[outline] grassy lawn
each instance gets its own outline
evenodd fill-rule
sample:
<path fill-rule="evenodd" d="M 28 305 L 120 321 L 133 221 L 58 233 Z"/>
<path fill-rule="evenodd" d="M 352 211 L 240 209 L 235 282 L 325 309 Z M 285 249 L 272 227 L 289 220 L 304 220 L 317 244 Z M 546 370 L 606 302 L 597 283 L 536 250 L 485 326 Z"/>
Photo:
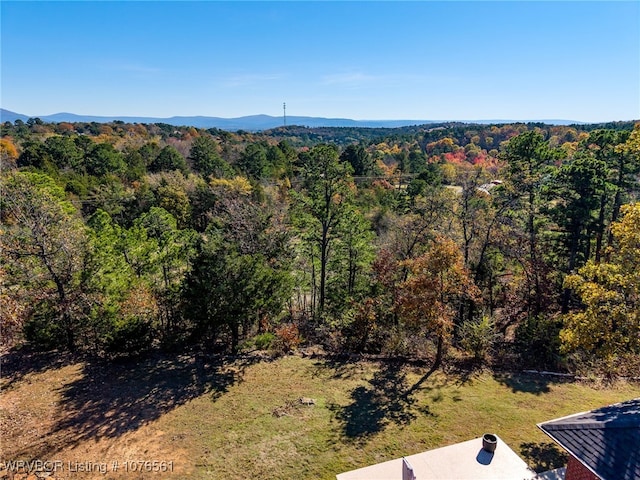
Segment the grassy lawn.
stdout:
<path fill-rule="evenodd" d="M 245 359 L 232 362 L 188 356 L 151 358 L 137 364 L 109 364 L 48 355 L 24 358 L 4 357 L 0 405 L 1 460 L 62 460 L 65 470 L 57 473 L 60 478 L 96 478 L 95 474 L 68 471 L 68 462 L 107 462 L 107 473 L 99 478 L 159 478 L 225 479 L 246 478 L 277 479 L 332 479 L 336 473 L 473 438 L 485 432 L 495 432 L 534 467 L 552 466 L 559 454 L 535 423 L 640 396 L 640 384 L 620 383 L 606 385 L 533 376 L 481 373 L 463 375 L 436 373 L 414 389 L 424 370 L 398 364 L 371 362 L 336 362 L 291 356 L 272 361 Z M 172 461 L 173 472 L 162 475 L 125 472 L 125 461 Z M 315 405 L 300 404 L 301 396 L 315 399 Z"/>

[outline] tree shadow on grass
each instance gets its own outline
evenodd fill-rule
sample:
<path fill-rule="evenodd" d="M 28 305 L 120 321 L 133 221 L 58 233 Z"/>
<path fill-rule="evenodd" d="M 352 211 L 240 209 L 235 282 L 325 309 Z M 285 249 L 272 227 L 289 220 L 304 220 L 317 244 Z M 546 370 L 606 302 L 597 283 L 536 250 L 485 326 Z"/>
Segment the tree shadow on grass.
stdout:
<path fill-rule="evenodd" d="M 94 360 L 85 363 L 82 377 L 58 388 L 62 398 L 57 423 L 48 434 L 44 435 L 38 445 L 32 445 L 23 452 L 17 452 L 16 459 L 28 456 L 35 458 L 45 458 L 62 449 L 76 446 L 88 440 L 97 440 L 103 438 L 117 438 L 128 432 L 136 430 L 193 399 L 209 393 L 214 402 L 234 384 L 241 380 L 244 369 L 259 360 L 252 358 L 227 362 L 221 357 L 208 357 L 187 355 L 171 358 L 158 355 L 139 362 L 109 362 L 105 360 Z"/>
<path fill-rule="evenodd" d="M 510 388 L 514 392 L 524 392 L 539 395 L 550 392 L 550 386 L 556 384 L 571 383 L 575 381 L 570 377 L 557 377 L 549 375 L 530 373 L 501 373 L 495 372 L 494 379 L 498 382 Z"/>
<path fill-rule="evenodd" d="M 16 349 L 0 356 L 0 370 L 3 390 L 9 390 L 15 387 L 28 375 L 42 373 L 51 370 L 59 369 L 72 364 L 76 363 L 81 360 L 81 357 L 67 352 L 35 352 L 24 349 Z"/>
<path fill-rule="evenodd" d="M 427 406 L 418 406 L 414 397 L 409 391 L 405 373 L 399 364 L 389 362 L 382 364 L 380 369 L 375 373 L 368 386 L 358 386 L 351 393 L 351 403 L 344 407 L 336 405 L 329 406 L 334 412 L 337 419 L 342 425 L 342 434 L 347 438 L 353 440 L 362 440 L 382 431 L 388 424 L 407 425 L 417 418 L 417 414 L 432 415 Z"/>
<path fill-rule="evenodd" d="M 471 384 L 489 370 L 489 367 L 485 364 L 471 357 L 464 357 L 462 358 L 457 358 L 449 359 L 446 365 L 443 366 L 443 370 L 449 378 L 453 379 L 453 383 L 459 387 Z"/>
<path fill-rule="evenodd" d="M 327 356 L 325 359 L 313 362 L 312 376 L 316 377 L 321 376 L 326 376 L 327 371 L 331 372 L 330 378 L 333 379 L 340 380 L 350 378 L 361 373 L 363 369 L 362 362 L 364 360 L 356 356 Z"/>
<path fill-rule="evenodd" d="M 537 474 L 545 471 L 552 470 L 566 466 L 568 459 L 568 454 L 560 449 L 557 445 L 551 442 L 527 442 L 520 445 L 521 455 L 527 463 Z"/>

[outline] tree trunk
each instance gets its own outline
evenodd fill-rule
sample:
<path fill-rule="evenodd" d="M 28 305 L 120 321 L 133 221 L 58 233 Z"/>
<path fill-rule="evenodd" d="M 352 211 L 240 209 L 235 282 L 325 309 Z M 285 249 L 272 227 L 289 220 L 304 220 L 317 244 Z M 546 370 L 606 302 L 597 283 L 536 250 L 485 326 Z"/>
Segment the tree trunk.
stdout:
<path fill-rule="evenodd" d="M 430 370 L 430 374 L 434 372 L 439 369 L 442 364 L 443 359 L 444 355 L 444 340 L 442 335 L 438 336 L 437 345 L 436 358 L 435 356 L 434 362 Z"/>
<path fill-rule="evenodd" d="M 323 225 L 321 241 L 320 262 L 320 281 L 319 304 L 319 312 L 321 315 L 324 310 L 326 291 L 326 271 L 328 259 L 328 246 L 329 242 L 328 231 L 328 225 Z"/>
<path fill-rule="evenodd" d="M 612 214 L 610 225 L 617 221 L 622 203 L 622 195 L 625 172 L 624 155 L 621 154 L 618 167 L 618 176 L 616 184 L 616 193 L 614 199 Z M 610 228 L 609 229 L 608 245 L 611 246 L 614 240 L 613 235 Z"/>
<path fill-rule="evenodd" d="M 310 315 L 312 319 L 315 319 L 317 307 L 317 285 L 316 272 L 313 251 L 313 245 L 311 248 L 311 296 Z"/>
<path fill-rule="evenodd" d="M 40 246 L 41 258 L 50 275 L 56 286 L 60 311 L 60 319 L 65 335 L 65 342 L 68 350 L 74 352 L 76 348 L 75 334 L 71 318 L 69 314 L 67 303 L 67 296 L 63 282 L 54 270 L 42 246 Z"/>
<path fill-rule="evenodd" d="M 353 294 L 355 287 L 355 282 L 357 271 L 357 265 L 356 263 L 357 253 L 354 249 L 350 248 L 349 251 L 349 258 L 348 277 L 348 281 L 347 290 L 349 295 Z"/>
<path fill-rule="evenodd" d="M 571 236 L 571 240 L 567 273 L 572 274 L 575 268 L 576 264 L 577 252 L 579 243 L 580 231 L 582 230 L 581 225 L 576 225 L 573 229 Z M 569 304 L 571 289 L 565 288 L 563 292 L 561 307 L 561 313 L 564 314 L 568 313 L 569 309 Z"/>
<path fill-rule="evenodd" d="M 541 312 L 541 294 L 540 281 L 538 269 L 536 236 L 535 233 L 535 220 L 534 207 L 535 199 L 533 190 L 530 190 L 529 195 L 529 210 L 528 221 L 530 256 L 530 260 L 534 284 L 534 316 Z"/>
<path fill-rule="evenodd" d="M 403 396 L 407 397 L 417 390 L 429 377 L 439 369 L 442 363 L 444 356 L 444 340 L 441 334 L 438 338 L 436 356 L 433 363 L 428 372 L 419 379 Z"/>
<path fill-rule="evenodd" d="M 601 197 L 599 213 L 598 218 L 596 235 L 595 258 L 595 262 L 600 264 L 605 225 L 604 226 L 605 221 L 606 195 L 603 193 Z"/>
<path fill-rule="evenodd" d="M 239 340 L 239 326 L 238 322 L 233 321 L 231 325 L 232 343 L 232 352 L 235 356 L 238 350 Z"/>

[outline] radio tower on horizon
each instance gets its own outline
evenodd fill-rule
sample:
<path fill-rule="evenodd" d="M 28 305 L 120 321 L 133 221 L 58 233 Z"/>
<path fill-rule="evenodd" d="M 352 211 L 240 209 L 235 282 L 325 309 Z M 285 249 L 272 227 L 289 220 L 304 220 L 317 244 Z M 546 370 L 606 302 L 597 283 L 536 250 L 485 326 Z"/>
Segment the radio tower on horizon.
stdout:
<path fill-rule="evenodd" d="M 284 126 L 286 127 L 287 123 L 286 125 L 286 102 L 284 102 L 283 105 L 283 109 L 284 117 L 283 115 L 284 121 Z"/>

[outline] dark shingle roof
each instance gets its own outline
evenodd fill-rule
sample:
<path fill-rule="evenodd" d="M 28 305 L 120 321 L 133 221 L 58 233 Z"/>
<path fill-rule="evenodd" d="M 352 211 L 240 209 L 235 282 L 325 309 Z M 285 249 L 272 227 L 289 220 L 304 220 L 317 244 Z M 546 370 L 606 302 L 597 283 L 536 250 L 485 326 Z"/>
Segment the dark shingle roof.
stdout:
<path fill-rule="evenodd" d="M 640 480 L 640 398 L 543 423 L 538 425 L 542 430 L 579 461 L 603 480 Z"/>

